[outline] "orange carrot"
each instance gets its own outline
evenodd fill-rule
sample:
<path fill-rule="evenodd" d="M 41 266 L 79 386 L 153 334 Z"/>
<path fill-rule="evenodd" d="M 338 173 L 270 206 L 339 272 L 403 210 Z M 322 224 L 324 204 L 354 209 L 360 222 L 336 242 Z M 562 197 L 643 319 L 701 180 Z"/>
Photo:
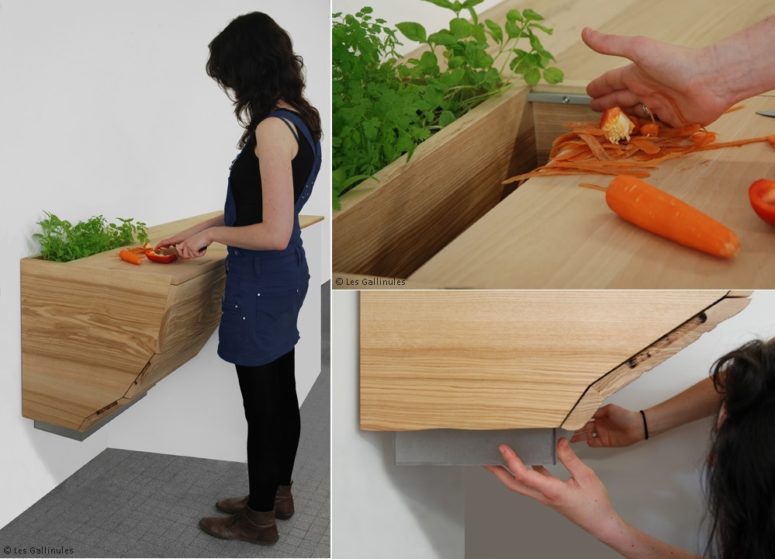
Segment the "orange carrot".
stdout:
<path fill-rule="evenodd" d="M 606 201 L 610 209 L 623 219 L 644 229 L 688 247 L 696 249 L 721 258 L 733 258 L 741 246 L 735 234 L 725 226 L 688 204 L 648 183 L 630 175 L 619 175 L 612 180 L 606 191 Z"/>
<path fill-rule="evenodd" d="M 136 253 L 129 249 L 122 249 L 119 253 L 120 258 L 125 261 L 136 265 L 140 265 L 142 260 L 142 256 Z"/>

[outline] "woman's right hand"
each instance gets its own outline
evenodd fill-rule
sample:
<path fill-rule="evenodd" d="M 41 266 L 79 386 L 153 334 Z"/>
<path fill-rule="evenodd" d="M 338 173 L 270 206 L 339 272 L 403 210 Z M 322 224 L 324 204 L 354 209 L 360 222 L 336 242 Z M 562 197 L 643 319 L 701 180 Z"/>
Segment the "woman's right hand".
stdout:
<path fill-rule="evenodd" d="M 598 409 L 591 420 L 573 435 L 571 442 L 586 441 L 589 447 L 626 447 L 643 440 L 645 436 L 642 418 L 639 412 L 632 411 L 613 404 L 609 404 Z"/>
<path fill-rule="evenodd" d="M 165 248 L 167 247 L 174 246 L 186 240 L 190 235 L 188 231 L 181 232 L 171 237 L 163 239 L 156 244 L 155 249 Z"/>

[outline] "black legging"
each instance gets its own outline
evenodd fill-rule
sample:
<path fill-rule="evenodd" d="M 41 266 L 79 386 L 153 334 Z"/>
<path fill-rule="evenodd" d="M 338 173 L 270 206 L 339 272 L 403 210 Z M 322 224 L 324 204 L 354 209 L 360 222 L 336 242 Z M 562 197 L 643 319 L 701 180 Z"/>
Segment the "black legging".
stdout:
<path fill-rule="evenodd" d="M 294 376 L 294 349 L 276 360 L 264 365 L 252 367 L 236 365 L 248 428 L 247 451 L 250 495 L 248 505 L 254 511 L 269 511 L 273 509 L 275 495 L 278 485 L 290 485 L 300 434 L 300 416 Z"/>

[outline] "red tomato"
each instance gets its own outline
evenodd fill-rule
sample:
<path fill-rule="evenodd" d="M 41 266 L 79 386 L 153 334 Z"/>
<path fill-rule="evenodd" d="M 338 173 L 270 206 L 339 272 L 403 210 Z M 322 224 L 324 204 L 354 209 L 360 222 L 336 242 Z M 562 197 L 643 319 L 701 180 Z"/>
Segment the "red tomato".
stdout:
<path fill-rule="evenodd" d="M 759 179 L 752 183 L 749 189 L 749 197 L 752 208 L 758 214 L 760 218 L 772 225 L 775 225 L 775 180 L 767 179 Z"/>

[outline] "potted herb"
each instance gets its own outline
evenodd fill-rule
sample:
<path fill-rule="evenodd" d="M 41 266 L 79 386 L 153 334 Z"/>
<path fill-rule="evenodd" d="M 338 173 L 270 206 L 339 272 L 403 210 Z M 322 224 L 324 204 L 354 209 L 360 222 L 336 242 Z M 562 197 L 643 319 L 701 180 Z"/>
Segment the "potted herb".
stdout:
<path fill-rule="evenodd" d="M 62 262 L 67 262 L 137 242 L 144 243 L 149 240 L 146 225 L 142 222 L 136 222 L 131 218 L 118 218 L 118 222 L 109 222 L 101 215 L 74 224 L 46 211 L 46 218 L 38 222 L 41 230 L 32 237 L 40 243 L 41 259 Z"/>

